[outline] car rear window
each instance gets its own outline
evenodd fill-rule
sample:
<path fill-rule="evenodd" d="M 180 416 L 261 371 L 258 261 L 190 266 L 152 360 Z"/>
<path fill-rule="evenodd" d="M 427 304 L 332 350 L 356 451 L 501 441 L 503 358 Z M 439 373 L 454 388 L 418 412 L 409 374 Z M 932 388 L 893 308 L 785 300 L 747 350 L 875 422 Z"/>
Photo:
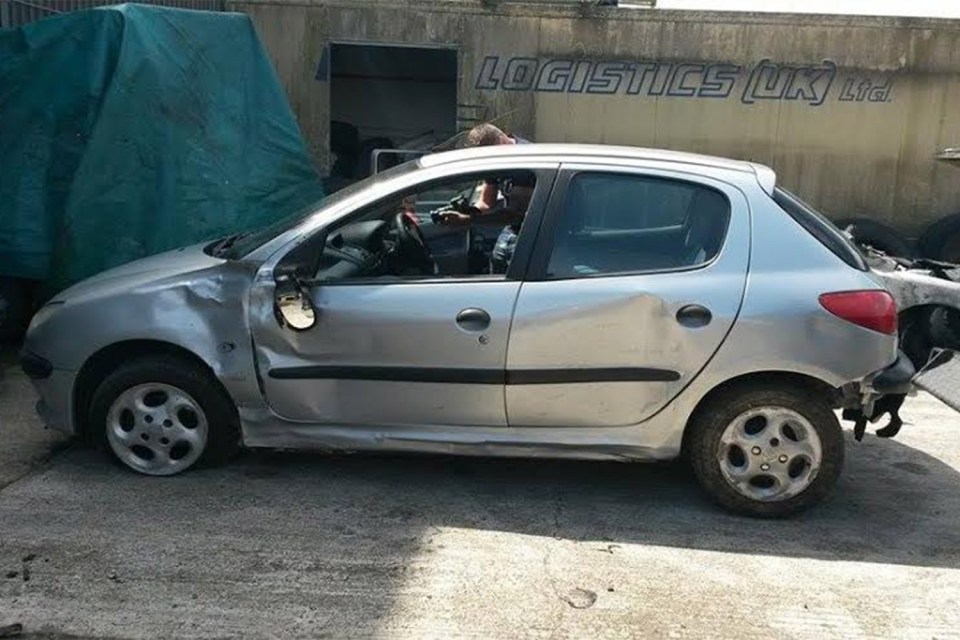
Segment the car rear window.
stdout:
<path fill-rule="evenodd" d="M 861 253 L 854 243 L 828 219 L 787 190 L 777 187 L 774 191 L 773 199 L 783 210 L 827 248 L 850 266 L 862 271 L 867 271 L 868 267 Z"/>

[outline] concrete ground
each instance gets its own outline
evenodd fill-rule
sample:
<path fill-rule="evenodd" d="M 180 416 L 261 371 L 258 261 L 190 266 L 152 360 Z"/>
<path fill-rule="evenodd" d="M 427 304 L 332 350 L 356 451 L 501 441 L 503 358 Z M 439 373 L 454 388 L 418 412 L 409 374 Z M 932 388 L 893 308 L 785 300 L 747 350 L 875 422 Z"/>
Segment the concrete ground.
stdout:
<path fill-rule="evenodd" d="M 122 470 L 97 452 L 74 447 L 51 455 L 59 440 L 43 433 L 30 412 L 32 399 L 20 374 L 8 370 L 0 391 L 1 470 L 4 486 L 0 492 L 0 626 L 21 622 L 25 637 L 189 638 L 344 637 L 425 638 L 678 637 L 759 638 L 960 638 L 960 417 L 927 395 L 909 400 L 904 412 L 908 423 L 898 440 L 849 441 L 847 470 L 831 500 L 803 516 L 786 522 L 755 521 L 726 515 L 707 504 L 684 466 L 408 457 L 329 456 L 276 453 L 247 454 L 226 467 L 169 478 L 147 478 Z"/>

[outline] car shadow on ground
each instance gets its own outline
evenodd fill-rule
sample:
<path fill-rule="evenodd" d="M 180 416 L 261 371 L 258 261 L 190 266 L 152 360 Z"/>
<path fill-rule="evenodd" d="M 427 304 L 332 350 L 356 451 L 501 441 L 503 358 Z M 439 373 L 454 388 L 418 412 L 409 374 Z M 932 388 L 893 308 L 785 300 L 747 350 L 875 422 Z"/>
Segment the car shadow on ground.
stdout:
<path fill-rule="evenodd" d="M 960 568 L 960 472 L 934 457 L 893 440 L 883 440 L 869 435 L 860 444 L 848 434 L 846 470 L 834 494 L 824 503 L 803 514 L 785 520 L 763 521 L 730 515 L 711 504 L 701 492 L 687 464 L 631 464 L 572 461 L 460 458 L 437 456 L 323 456 L 299 453 L 249 452 L 222 473 L 250 481 L 243 484 L 254 495 L 268 486 L 289 487 L 289 501 L 326 495 L 359 511 L 354 529 L 379 530 L 378 520 L 402 520 L 410 531 L 425 531 L 437 527 L 467 527 L 583 541 L 671 546 L 726 552 Z"/>
<path fill-rule="evenodd" d="M 58 511 L 77 509 L 100 524 L 113 522 L 121 528 L 127 518 L 142 512 L 148 521 L 175 509 L 185 521 L 216 528 L 228 523 L 239 535 L 268 521 L 287 531 L 308 530 L 312 540 L 340 541 L 347 545 L 366 540 L 375 547 L 392 531 L 405 538 L 394 543 L 418 545 L 423 533 L 443 527 L 469 528 L 582 541 L 655 545 L 740 553 L 953 568 L 960 568 L 960 472 L 935 457 L 894 440 L 883 440 L 869 434 L 858 444 L 848 430 L 845 470 L 834 493 L 823 503 L 786 520 L 758 520 L 729 514 L 707 501 L 686 464 L 679 462 L 654 464 L 417 455 L 331 455 L 315 453 L 249 450 L 221 468 L 199 469 L 172 478 L 151 478 L 129 472 L 102 452 L 74 446 L 48 473 L 61 482 L 48 482 L 42 504 L 57 505 Z"/>

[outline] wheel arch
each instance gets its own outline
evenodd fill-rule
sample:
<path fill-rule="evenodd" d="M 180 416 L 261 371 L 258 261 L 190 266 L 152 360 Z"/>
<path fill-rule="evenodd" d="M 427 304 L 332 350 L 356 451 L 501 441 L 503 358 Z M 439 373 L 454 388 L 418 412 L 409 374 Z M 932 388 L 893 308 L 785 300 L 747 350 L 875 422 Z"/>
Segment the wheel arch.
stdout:
<path fill-rule="evenodd" d="M 185 360 L 200 368 L 226 392 L 222 384 L 209 364 L 194 352 L 173 343 L 157 340 L 140 339 L 118 342 L 102 348 L 87 358 L 79 370 L 74 384 L 72 408 L 76 433 L 84 440 L 89 439 L 88 416 L 91 401 L 101 381 L 123 363 L 136 359 L 149 356 L 172 356 Z"/>
<path fill-rule="evenodd" d="M 764 386 L 769 387 L 804 387 L 816 393 L 822 393 L 829 397 L 832 406 L 837 407 L 840 403 L 840 390 L 822 379 L 804 373 L 770 370 L 746 373 L 726 380 L 712 388 L 700 398 L 687 420 L 684 429 L 681 444 L 681 457 L 687 457 L 691 427 L 696 421 L 700 413 L 713 401 L 724 394 L 734 392 L 740 388 Z"/>

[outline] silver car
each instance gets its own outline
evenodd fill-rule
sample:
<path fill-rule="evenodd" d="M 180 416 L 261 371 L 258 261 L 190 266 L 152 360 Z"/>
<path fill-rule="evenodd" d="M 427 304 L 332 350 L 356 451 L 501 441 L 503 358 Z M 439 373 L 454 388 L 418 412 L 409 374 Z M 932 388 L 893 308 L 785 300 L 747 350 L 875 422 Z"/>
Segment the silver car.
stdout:
<path fill-rule="evenodd" d="M 844 437 L 834 409 L 868 414 L 884 393 L 899 392 L 914 370 L 898 356 L 896 305 L 847 238 L 797 198 L 777 187 L 774 171 L 756 164 L 674 152 L 607 146 L 533 144 L 468 150 L 426 156 L 349 187 L 270 228 L 148 258 L 98 275 L 58 295 L 35 315 L 21 359 L 42 398 L 37 407 L 46 424 L 104 444 L 122 463 L 143 474 L 168 475 L 229 458 L 240 446 L 650 461 L 687 457 L 707 494 L 729 510 L 759 516 L 783 516 L 820 501 L 836 482 L 844 459 Z M 481 203 L 479 192 L 496 196 Z"/>

